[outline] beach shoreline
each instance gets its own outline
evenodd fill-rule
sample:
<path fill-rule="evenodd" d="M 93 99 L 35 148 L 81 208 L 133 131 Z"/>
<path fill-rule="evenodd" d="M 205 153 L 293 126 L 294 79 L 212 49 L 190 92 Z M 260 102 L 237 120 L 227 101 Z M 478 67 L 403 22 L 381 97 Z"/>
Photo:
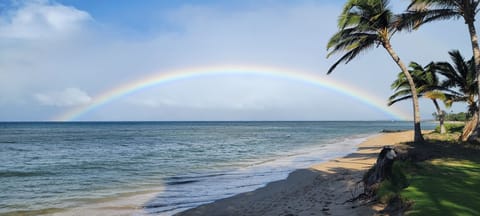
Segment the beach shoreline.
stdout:
<path fill-rule="evenodd" d="M 346 201 L 350 199 L 356 194 L 361 193 L 358 183 L 367 169 L 374 164 L 377 156 L 383 146 L 406 142 L 413 140 L 413 131 L 403 131 L 390 133 L 379 133 L 358 144 L 355 152 L 343 157 L 312 165 L 310 168 L 296 170 L 289 174 L 286 179 L 269 183 L 265 186 L 250 192 L 241 193 L 231 197 L 222 199 L 174 214 L 179 216 L 200 215 L 373 215 L 382 207 L 373 205 L 360 205 Z"/>

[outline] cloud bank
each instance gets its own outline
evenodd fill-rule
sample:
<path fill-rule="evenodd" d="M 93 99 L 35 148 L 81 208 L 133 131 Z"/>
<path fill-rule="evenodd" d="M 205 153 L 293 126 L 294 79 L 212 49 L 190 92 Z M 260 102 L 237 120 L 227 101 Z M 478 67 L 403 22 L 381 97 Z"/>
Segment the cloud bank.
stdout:
<path fill-rule="evenodd" d="M 39 102 L 44 105 L 52 106 L 69 107 L 73 106 L 84 105 L 91 101 L 92 99 L 87 93 L 79 89 L 75 88 L 68 88 L 60 92 L 54 92 L 38 93 L 33 96 Z"/>

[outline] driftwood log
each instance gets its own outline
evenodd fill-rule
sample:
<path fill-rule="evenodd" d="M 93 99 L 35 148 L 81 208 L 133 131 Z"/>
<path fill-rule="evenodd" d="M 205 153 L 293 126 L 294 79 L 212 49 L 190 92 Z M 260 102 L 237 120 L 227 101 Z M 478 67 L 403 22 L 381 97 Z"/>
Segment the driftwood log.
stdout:
<path fill-rule="evenodd" d="M 371 197 L 375 194 L 376 190 L 381 182 L 386 179 L 390 179 L 392 175 L 392 169 L 393 163 L 396 157 L 397 157 L 397 153 L 393 147 L 389 146 L 384 146 L 378 156 L 375 164 L 365 174 L 362 180 L 364 185 L 364 193 L 367 197 Z"/>
<path fill-rule="evenodd" d="M 370 200 L 375 197 L 376 192 L 381 182 L 392 177 L 392 169 L 394 160 L 397 158 L 397 153 L 393 147 L 389 146 L 384 146 L 378 156 L 376 162 L 364 175 L 361 181 L 357 182 L 357 186 L 363 182 L 363 187 L 364 191 L 357 196 L 353 196 L 355 195 L 357 187 L 352 193 L 352 199 L 345 201 L 345 203 L 349 202 L 353 202 L 359 200 Z"/>

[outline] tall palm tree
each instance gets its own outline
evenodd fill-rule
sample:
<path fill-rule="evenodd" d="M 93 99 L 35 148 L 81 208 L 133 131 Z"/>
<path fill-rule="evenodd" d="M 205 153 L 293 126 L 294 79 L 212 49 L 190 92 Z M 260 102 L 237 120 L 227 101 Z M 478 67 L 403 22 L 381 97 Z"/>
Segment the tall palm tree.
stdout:
<path fill-rule="evenodd" d="M 439 117 L 440 129 L 440 133 L 445 133 L 446 131 L 444 123 L 445 112 L 441 109 L 437 100 L 441 100 L 446 102 L 450 95 L 442 92 L 443 89 L 440 85 L 438 77 L 436 73 L 436 66 L 433 62 L 424 67 L 419 64 L 415 62 L 411 62 L 409 66 L 412 69 L 409 72 L 413 79 L 417 89 L 418 97 L 422 97 L 430 99 L 433 103 L 436 109 L 437 115 Z M 391 84 L 391 88 L 395 91 L 394 94 L 389 97 L 388 105 L 390 106 L 400 101 L 406 100 L 412 98 L 412 94 L 407 80 L 403 72 L 401 72 L 397 75 L 397 79 Z M 450 105 L 447 101 L 446 105 L 449 106 Z"/>
<path fill-rule="evenodd" d="M 327 50 L 332 50 L 328 53 L 327 58 L 336 53 L 344 53 L 344 55 L 331 66 L 327 74 L 329 74 L 342 62 L 348 63 L 360 53 L 377 46 L 382 46 L 400 68 L 405 75 L 410 86 L 413 97 L 412 96 L 414 115 L 414 141 L 418 143 L 424 141 L 421 131 L 419 110 L 418 99 L 414 82 L 405 65 L 400 59 L 393 49 L 390 40 L 395 32 L 394 13 L 388 8 L 389 0 L 349 0 L 345 5 L 338 21 L 339 31 L 332 36 L 327 45 Z"/>
<path fill-rule="evenodd" d="M 477 77 L 476 78 L 474 59 L 466 60 L 464 58 L 458 50 L 454 50 L 449 52 L 450 57 L 453 64 L 446 62 L 439 62 L 435 63 L 439 74 L 443 75 L 446 79 L 442 82 L 441 86 L 449 89 L 449 91 L 453 96 L 451 100 L 454 102 L 460 101 L 461 102 L 466 102 L 468 105 L 468 110 L 470 114 L 474 114 L 478 109 L 478 107 L 476 103 L 476 99 L 478 94 Z"/>
<path fill-rule="evenodd" d="M 408 7 L 408 11 L 400 16 L 397 23 L 399 29 L 406 29 L 410 30 L 415 29 L 424 24 L 439 20 L 458 19 L 463 18 L 464 21 L 468 28 L 473 53 L 473 57 L 475 65 L 475 71 L 477 79 L 477 88 L 480 88 L 480 51 L 477 33 L 476 34 L 475 19 L 476 15 L 479 9 L 479 0 L 411 0 L 411 3 Z M 480 138 L 480 124 L 475 125 L 476 130 L 472 133 L 471 138 L 476 139 Z M 480 114 L 478 109 L 474 117 L 478 119 L 474 120 L 479 122 Z M 480 107 L 480 100 L 478 105 Z"/>
<path fill-rule="evenodd" d="M 451 102 L 466 102 L 468 105 L 468 111 L 470 115 L 473 115 L 472 119 L 466 126 L 462 134 L 462 140 L 466 141 L 469 137 L 477 125 L 478 115 L 477 96 L 479 91 L 477 78 L 475 70 L 475 65 L 473 57 L 467 62 L 457 49 L 449 52 L 453 64 L 446 62 L 437 62 L 436 65 L 439 73 L 447 78 L 442 82 L 441 87 L 448 88 L 451 95 Z"/>

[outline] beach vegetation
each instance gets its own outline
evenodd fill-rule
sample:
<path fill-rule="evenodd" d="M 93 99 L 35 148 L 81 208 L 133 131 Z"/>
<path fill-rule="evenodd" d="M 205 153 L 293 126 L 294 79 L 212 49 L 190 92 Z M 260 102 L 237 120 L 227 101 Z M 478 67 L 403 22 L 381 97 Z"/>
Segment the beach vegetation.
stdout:
<path fill-rule="evenodd" d="M 397 17 L 397 30 L 414 30 L 425 24 L 430 23 L 435 21 L 455 19 L 463 19 L 464 23 L 467 25 L 471 44 L 473 52 L 473 62 L 477 86 L 480 86 L 480 79 L 477 78 L 480 76 L 480 48 L 478 42 L 478 38 L 475 25 L 475 19 L 479 8 L 478 7 L 480 2 L 477 0 L 411 0 L 406 12 Z M 463 140 L 479 138 L 480 133 L 479 132 L 480 127 L 478 119 L 480 116 L 479 109 L 476 109 L 472 118 L 472 120 L 466 128 L 465 126 L 466 133 L 462 136 L 466 136 Z M 477 97 L 480 98 L 480 92 L 477 92 Z"/>
<path fill-rule="evenodd" d="M 431 133 L 426 135 L 426 145 L 416 145 L 412 143 L 404 143 L 397 146 L 402 155 L 400 160 L 395 161 L 394 165 L 393 176 L 390 180 L 383 182 L 379 189 L 377 194 L 379 201 L 387 205 L 384 211 L 396 212 L 400 211 L 405 213 L 405 215 L 480 215 L 480 171 L 480 146 L 471 143 L 458 141 L 458 134 L 456 139 L 449 139 L 451 134 L 445 134 Z M 460 134 L 461 130 L 456 133 Z"/>
<path fill-rule="evenodd" d="M 477 109 L 477 99 L 478 89 L 473 58 L 469 60 L 465 60 L 458 50 L 449 51 L 452 63 L 448 62 L 432 62 L 425 66 L 415 62 L 411 62 L 409 66 L 410 68 L 409 72 L 413 79 L 417 88 L 418 97 L 430 99 L 433 103 L 436 110 L 434 116 L 440 123 L 440 128 L 439 133 L 444 133 L 447 131 L 444 124 L 448 117 L 450 120 L 454 117 L 456 121 L 465 121 L 475 114 Z M 388 106 L 401 101 L 411 99 L 412 95 L 404 74 L 401 71 L 391 85 L 394 92 L 389 99 Z M 467 104 L 467 113 L 457 115 L 453 114 L 449 115 L 441 109 L 438 101 L 442 101 L 446 108 L 450 108 L 453 103 L 462 102 Z M 473 125 L 476 121 L 469 122 L 470 127 L 465 127 L 461 137 L 464 141 Z"/>
<path fill-rule="evenodd" d="M 444 117 L 445 119 L 445 121 L 457 122 L 461 122 L 464 123 L 464 122 L 469 120 L 472 116 L 469 113 L 465 112 L 460 112 L 458 113 L 446 113 Z M 432 117 L 433 116 L 435 120 L 439 120 L 438 119 L 437 113 L 432 113 Z"/>
<path fill-rule="evenodd" d="M 408 186 L 407 174 L 403 171 L 407 165 L 403 162 L 395 162 L 392 167 L 392 176 L 381 183 L 377 191 L 377 196 L 380 202 L 386 204 L 396 199 L 400 198 L 399 194 L 404 188 Z"/>
<path fill-rule="evenodd" d="M 448 123 L 444 124 L 444 127 L 447 133 L 455 133 L 459 135 L 461 134 L 465 125 L 465 123 L 459 122 L 451 122 L 453 123 Z M 438 133 L 443 134 L 439 131 L 441 130 L 440 126 L 437 126 L 434 131 L 436 133 Z"/>
<path fill-rule="evenodd" d="M 396 15 L 389 9 L 389 0 L 348 0 L 345 5 L 339 17 L 338 24 L 339 31 L 333 35 L 328 42 L 327 47 L 329 51 L 327 58 L 334 54 L 340 53 L 344 54 L 329 68 L 327 74 L 330 74 L 341 63 L 348 63 L 362 53 L 376 47 L 383 47 L 392 59 L 405 75 L 412 93 L 412 99 L 414 114 L 414 141 L 420 143 L 424 141 L 423 137 L 421 133 L 420 118 L 418 99 L 415 84 L 406 66 L 394 50 L 391 43 L 391 39 L 396 31 Z"/>

